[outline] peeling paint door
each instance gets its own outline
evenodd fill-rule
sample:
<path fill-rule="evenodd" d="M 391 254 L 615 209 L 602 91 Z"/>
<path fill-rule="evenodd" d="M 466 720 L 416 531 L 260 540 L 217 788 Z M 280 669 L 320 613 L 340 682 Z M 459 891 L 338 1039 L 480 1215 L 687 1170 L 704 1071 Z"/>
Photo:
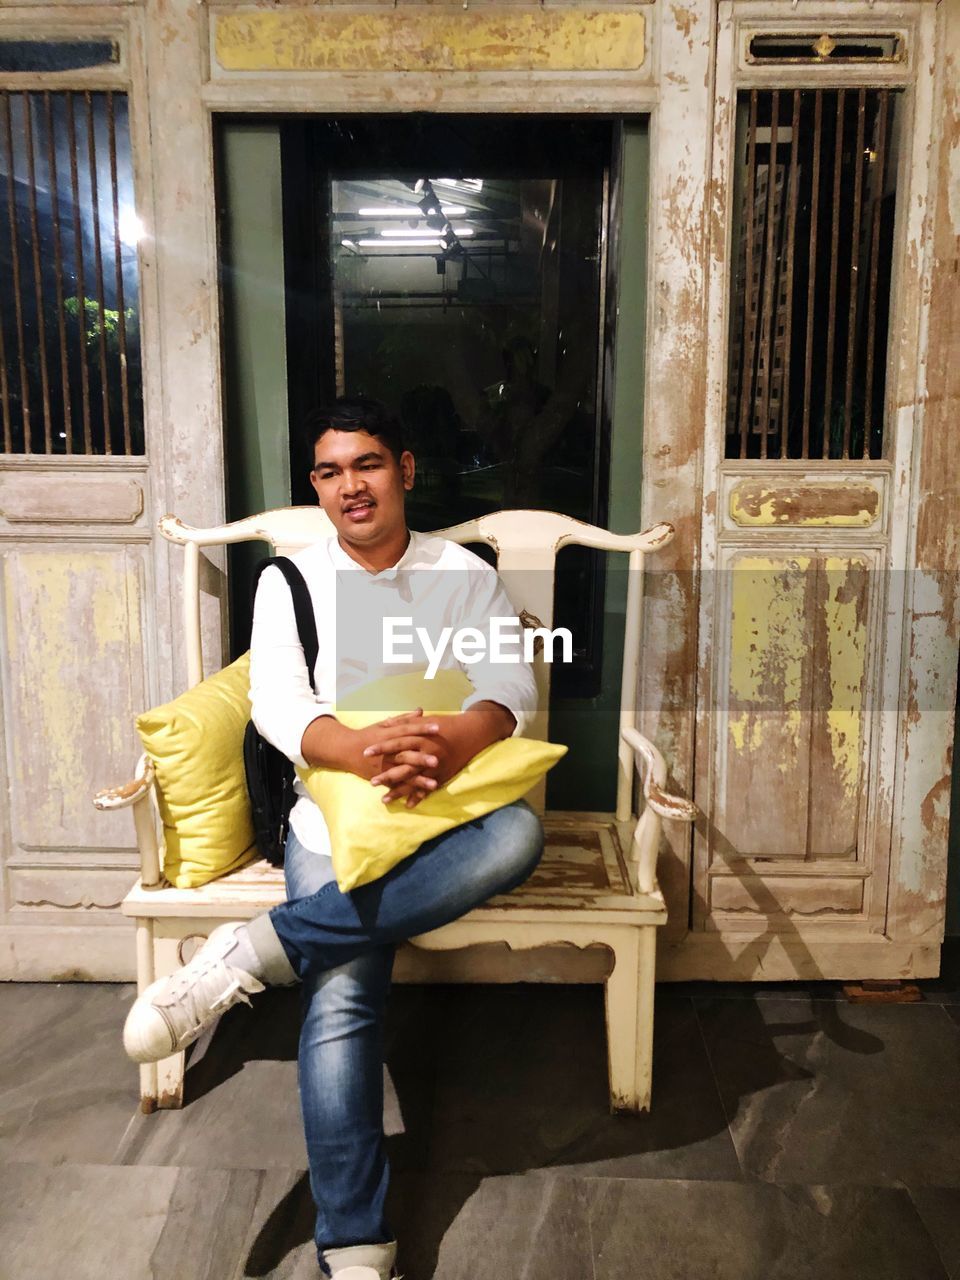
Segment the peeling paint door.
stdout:
<path fill-rule="evenodd" d="M 0 440 L 0 703 L 4 751 L 0 765 L 5 802 L 0 817 L 0 978 L 65 980 L 127 976 L 133 956 L 133 932 L 116 910 L 137 875 L 138 861 L 130 828 L 103 821 L 90 804 L 95 790 L 127 776 L 138 750 L 132 719 L 152 698 L 148 673 L 155 647 L 145 608 L 153 585 L 150 518 L 140 377 L 138 238 L 126 93 L 108 91 L 0 92 Z"/>
<path fill-rule="evenodd" d="M 819 41 L 739 6 L 721 4 L 714 162 L 724 219 L 714 230 L 712 296 L 723 303 L 713 325 L 711 357 L 716 381 L 706 454 L 696 799 L 706 816 L 696 838 L 690 930 L 721 942 L 723 976 L 848 976 L 908 972 L 911 961 L 889 916 L 892 823 L 902 741 L 900 708 L 904 619 L 915 585 L 905 570 L 909 538 L 911 418 L 897 408 L 907 401 L 916 323 L 908 246 L 916 243 L 926 175 L 912 159 L 930 121 L 922 98 L 913 93 L 925 25 L 871 43 L 842 16 Z"/>
<path fill-rule="evenodd" d="M 897 577 L 888 571 L 891 525 L 886 392 L 887 344 L 903 95 L 888 88 L 738 88 L 734 120 L 731 255 L 729 271 L 727 393 L 712 592 L 717 630 L 711 674 L 718 697 L 713 732 L 711 829 L 701 879 L 701 925 L 757 920 L 859 920 L 865 927 L 882 928 L 886 903 L 882 850 L 877 840 L 877 758 L 884 700 L 882 653 L 897 651 L 901 611 L 888 612 Z"/>

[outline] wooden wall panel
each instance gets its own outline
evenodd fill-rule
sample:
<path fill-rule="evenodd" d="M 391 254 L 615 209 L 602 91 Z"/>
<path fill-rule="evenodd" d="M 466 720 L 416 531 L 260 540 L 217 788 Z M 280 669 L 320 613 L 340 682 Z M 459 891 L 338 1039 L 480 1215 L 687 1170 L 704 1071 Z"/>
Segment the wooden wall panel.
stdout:
<path fill-rule="evenodd" d="M 725 749 L 720 768 L 724 820 L 722 826 L 728 850 L 747 856 L 816 858 L 857 856 L 863 754 L 866 747 L 869 558 L 861 554 L 822 554 L 809 552 L 778 555 L 736 551 L 729 560 L 729 614 L 724 683 L 727 690 Z"/>
<path fill-rule="evenodd" d="M 132 834 L 126 827 L 104 821 L 89 802 L 94 792 L 113 779 L 126 777 L 137 752 L 132 717 L 146 702 L 142 624 L 143 584 L 142 555 L 137 549 L 39 545 L 8 549 L 3 557 L 4 638 L 7 656 L 4 697 L 12 796 L 12 834 L 14 850 L 130 848 Z"/>
<path fill-rule="evenodd" d="M 717 712 L 717 802 L 714 809 L 711 873 L 739 860 L 754 859 L 751 875 L 773 862 L 810 875 L 809 899 L 802 884 L 790 884 L 797 908 L 772 890 L 774 866 L 764 881 L 766 894 L 740 893 L 711 877 L 708 894 L 710 910 L 826 912 L 822 875 L 825 860 L 836 871 L 845 862 L 873 862 L 863 840 L 867 814 L 862 803 L 871 749 L 872 704 L 879 688 L 870 655 L 877 648 L 879 617 L 873 598 L 882 581 L 876 552 L 825 550 L 809 547 L 767 549 L 728 547 L 723 560 L 716 687 L 725 692 Z M 837 880 L 833 914 L 862 910 L 862 888 Z"/>
<path fill-rule="evenodd" d="M 810 758 L 808 857 L 857 857 L 867 720 L 866 696 L 868 651 L 869 567 L 865 556 L 833 554 L 817 558 L 813 616 L 814 636 L 811 677 L 812 694 Z"/>
<path fill-rule="evenodd" d="M 722 766 L 723 829 L 729 848 L 739 854 L 772 857 L 803 857 L 806 849 L 810 754 L 810 654 L 813 642 L 811 557 L 807 555 L 778 556 L 735 553 L 729 564 L 730 609 L 728 659 L 725 682 L 727 693 L 725 755 Z"/>
<path fill-rule="evenodd" d="M 640 69 L 645 59 L 645 17 L 635 9 L 551 9 L 529 5 L 465 11 L 462 5 L 417 5 L 383 11 L 340 9 L 244 10 L 214 15 L 213 57 L 225 71 L 286 72 L 323 71 L 571 71 L 623 71 Z"/>

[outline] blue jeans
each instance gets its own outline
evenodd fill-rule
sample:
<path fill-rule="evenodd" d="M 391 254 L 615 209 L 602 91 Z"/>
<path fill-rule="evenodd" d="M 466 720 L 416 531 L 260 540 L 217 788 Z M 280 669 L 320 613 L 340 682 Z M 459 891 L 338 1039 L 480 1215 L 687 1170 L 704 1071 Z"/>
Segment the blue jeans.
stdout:
<path fill-rule="evenodd" d="M 396 943 L 459 918 L 491 897 L 514 889 L 532 873 L 543 851 L 543 832 L 539 819 L 522 800 L 425 843 L 417 852 L 379 880 L 343 895 L 336 886 L 329 858 L 305 849 L 290 831 L 285 850 L 285 873 L 288 901 L 270 912 L 270 921 L 292 967 L 303 980 L 303 1020 L 299 1051 L 299 1084 L 312 1191 L 317 1208 L 315 1239 L 321 1264 L 325 1250 L 394 1240 L 383 1211 L 389 1175 L 383 1132 L 383 1019 Z"/>

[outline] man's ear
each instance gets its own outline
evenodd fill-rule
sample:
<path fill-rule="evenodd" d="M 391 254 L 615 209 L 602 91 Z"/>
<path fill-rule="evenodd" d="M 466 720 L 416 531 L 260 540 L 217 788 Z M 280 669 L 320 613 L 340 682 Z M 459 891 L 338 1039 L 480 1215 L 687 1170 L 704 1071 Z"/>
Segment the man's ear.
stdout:
<path fill-rule="evenodd" d="M 412 490 L 414 486 L 415 472 L 415 460 L 413 454 L 408 450 L 404 450 L 401 455 L 400 460 L 400 466 L 403 482 L 404 489 L 408 491 Z"/>
<path fill-rule="evenodd" d="M 315 469 L 311 469 L 309 476 L 310 482 L 319 500 L 320 494 L 320 490 Z"/>

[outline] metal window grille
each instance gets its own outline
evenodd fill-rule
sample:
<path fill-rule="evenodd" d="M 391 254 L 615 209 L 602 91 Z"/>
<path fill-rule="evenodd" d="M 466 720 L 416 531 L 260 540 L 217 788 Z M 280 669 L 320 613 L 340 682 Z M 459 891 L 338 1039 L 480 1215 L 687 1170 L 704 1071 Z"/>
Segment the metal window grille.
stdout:
<path fill-rule="evenodd" d="M 783 63 L 820 63 L 895 62 L 904 60 L 905 52 L 903 39 L 898 34 L 857 34 L 849 33 L 829 34 L 825 33 L 818 36 L 795 34 L 774 35 L 768 34 L 753 36 L 748 45 L 748 61 L 754 64 Z"/>
<path fill-rule="evenodd" d="M 738 95 L 737 153 L 738 223 L 735 230 L 728 382 L 726 453 L 727 458 L 873 459 L 882 457 L 891 258 L 896 194 L 897 91 L 863 88 L 824 90 L 749 90 Z"/>
<path fill-rule="evenodd" d="M 112 92 L 0 92 L 0 409 L 3 452 L 18 454 L 140 454 L 144 452 L 140 360 L 137 257 L 138 222 L 135 214 L 126 95 Z"/>

